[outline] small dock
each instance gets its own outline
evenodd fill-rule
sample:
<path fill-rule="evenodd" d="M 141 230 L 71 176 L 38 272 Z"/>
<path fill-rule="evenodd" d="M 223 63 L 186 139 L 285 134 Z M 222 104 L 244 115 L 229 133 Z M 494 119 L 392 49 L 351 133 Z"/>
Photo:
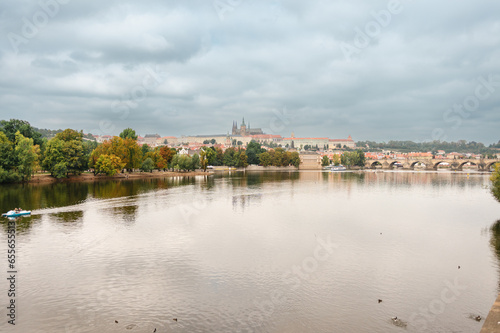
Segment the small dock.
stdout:
<path fill-rule="evenodd" d="M 493 305 L 486 319 L 480 332 L 481 333 L 489 333 L 500 332 L 500 295 L 499 295 Z"/>

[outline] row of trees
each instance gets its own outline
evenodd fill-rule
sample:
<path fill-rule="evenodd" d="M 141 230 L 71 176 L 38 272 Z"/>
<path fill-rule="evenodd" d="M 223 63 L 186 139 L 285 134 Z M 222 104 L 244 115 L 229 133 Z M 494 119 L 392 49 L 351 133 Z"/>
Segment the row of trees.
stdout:
<path fill-rule="evenodd" d="M 106 141 L 98 146 L 91 152 L 89 160 L 89 168 L 93 169 L 95 174 L 103 173 L 107 175 L 113 175 L 120 172 L 124 169 L 131 171 L 135 169 L 139 169 L 146 172 L 152 172 L 153 169 L 164 170 L 168 168 L 177 152 L 173 149 L 166 146 L 158 147 L 152 149 L 146 144 L 139 146 L 137 142 L 137 136 L 134 130 L 128 128 L 121 132 L 119 136 Z"/>
<path fill-rule="evenodd" d="M 340 155 L 336 154 L 333 155 L 333 160 L 330 161 L 327 155 L 324 155 L 321 162 L 323 166 L 327 166 L 331 163 L 335 165 L 339 165 L 341 164 L 347 167 L 357 166 L 360 167 L 364 167 L 366 159 L 363 150 L 359 149 L 351 152 L 347 151 Z"/>
<path fill-rule="evenodd" d="M 201 168 L 205 170 L 210 165 L 222 165 L 238 167 L 245 167 L 251 164 L 282 166 L 294 165 L 298 167 L 300 160 L 298 154 L 287 152 L 280 148 L 267 151 L 258 143 L 253 141 L 248 144 L 246 148 L 228 148 L 224 152 L 218 147 L 203 147 L 199 155 L 179 155 L 175 149 L 164 146 L 152 149 L 146 144 L 139 146 L 137 142 L 137 136 L 134 130 L 127 128 L 118 136 L 99 144 L 93 140 L 86 139 L 82 133 L 71 129 L 57 132 L 53 138 L 49 139 L 45 138 L 26 121 L 13 119 L 0 122 L 0 182 L 16 182 L 29 180 L 34 173 L 41 170 L 49 171 L 53 177 L 60 178 L 68 177 L 70 174 L 77 175 L 88 169 L 93 169 L 94 174 L 100 174 L 113 175 L 125 169 L 131 171 L 139 169 L 146 172 L 150 172 L 155 169 L 162 170 L 170 169 L 183 171 Z"/>
<path fill-rule="evenodd" d="M 30 179 L 32 174 L 36 171 L 39 161 L 38 156 L 40 148 L 39 145 L 34 145 L 34 141 L 32 138 L 28 138 L 21 134 L 19 130 L 15 132 L 13 141 L 10 140 L 4 132 L 0 132 L 0 182 L 13 182 L 26 181 Z"/>
<path fill-rule="evenodd" d="M 298 152 L 288 152 L 281 148 L 276 148 L 273 150 L 265 151 L 258 155 L 260 163 L 259 164 L 263 166 L 275 166 L 279 167 L 284 166 L 288 166 L 293 165 L 291 166 L 299 167 L 300 162 L 300 158 Z"/>
<path fill-rule="evenodd" d="M 483 154 L 485 155 L 492 154 L 499 152 L 493 148 L 500 148 L 500 143 L 489 145 L 487 148 L 483 143 L 472 141 L 468 142 L 465 140 L 460 140 L 456 142 L 437 141 L 439 140 L 423 142 L 403 141 L 396 141 L 392 140 L 388 142 L 361 141 L 357 142 L 357 147 L 367 147 L 371 150 L 388 150 L 406 152 L 417 152 L 415 151 L 426 152 L 428 151 L 436 153 L 439 149 L 448 152 L 468 153 Z"/>
<path fill-rule="evenodd" d="M 493 195 L 496 199 L 498 201 L 500 201 L 500 163 L 495 164 L 495 168 L 491 176 L 492 186 L 491 190 Z"/>

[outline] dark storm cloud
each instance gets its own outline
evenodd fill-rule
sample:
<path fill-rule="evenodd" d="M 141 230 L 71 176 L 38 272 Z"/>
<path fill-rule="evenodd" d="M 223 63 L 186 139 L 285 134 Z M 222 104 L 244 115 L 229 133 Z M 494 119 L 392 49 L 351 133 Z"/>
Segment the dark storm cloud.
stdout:
<path fill-rule="evenodd" d="M 489 143 L 498 141 L 500 90 L 500 32 L 499 3 L 485 0 L 473 1 L 357 1 L 256 1 L 234 0 L 197 1 L 98 1 L 4 1 L 0 8 L 0 26 L 3 36 L 0 46 L 0 86 L 1 118 L 23 118 L 38 127 L 53 128 L 70 127 L 94 132 L 116 134 L 125 127 L 134 127 L 140 134 L 153 133 L 167 135 L 227 133 L 234 119 L 240 121 L 243 115 L 254 126 L 287 136 L 293 131 L 299 136 L 325 136 L 341 138 L 351 134 L 355 140 L 383 140 L 398 139 L 421 140 L 444 139 L 448 140 L 467 139 Z M 478 88 L 492 74 L 491 86 Z"/>

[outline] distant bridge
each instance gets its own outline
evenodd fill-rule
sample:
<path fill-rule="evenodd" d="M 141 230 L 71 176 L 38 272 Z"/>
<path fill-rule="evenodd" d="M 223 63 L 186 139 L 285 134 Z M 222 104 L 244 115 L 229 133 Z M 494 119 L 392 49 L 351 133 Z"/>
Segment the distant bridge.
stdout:
<path fill-rule="evenodd" d="M 476 166 L 479 171 L 490 171 L 493 166 L 497 163 L 500 163 L 500 159 L 442 159 L 426 157 L 411 157 L 404 159 L 381 159 L 377 160 L 373 159 L 366 159 L 365 168 L 377 169 L 375 168 L 390 169 L 396 168 L 400 165 L 402 165 L 403 169 L 414 169 L 417 164 L 424 164 L 426 170 L 437 170 L 439 165 L 444 163 L 448 163 L 451 170 L 463 170 L 464 165 L 469 164 Z"/>

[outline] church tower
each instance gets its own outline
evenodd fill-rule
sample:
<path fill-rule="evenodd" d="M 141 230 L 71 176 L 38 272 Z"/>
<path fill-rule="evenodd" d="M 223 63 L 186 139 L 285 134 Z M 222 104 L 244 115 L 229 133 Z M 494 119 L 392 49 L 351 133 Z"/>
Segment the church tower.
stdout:
<path fill-rule="evenodd" d="M 244 117 L 243 117 L 241 126 L 240 127 L 240 135 L 245 136 L 247 135 L 246 130 L 246 126 L 244 121 Z"/>
<path fill-rule="evenodd" d="M 233 121 L 232 131 L 232 135 L 236 135 L 238 134 L 237 123 L 236 121 Z"/>

